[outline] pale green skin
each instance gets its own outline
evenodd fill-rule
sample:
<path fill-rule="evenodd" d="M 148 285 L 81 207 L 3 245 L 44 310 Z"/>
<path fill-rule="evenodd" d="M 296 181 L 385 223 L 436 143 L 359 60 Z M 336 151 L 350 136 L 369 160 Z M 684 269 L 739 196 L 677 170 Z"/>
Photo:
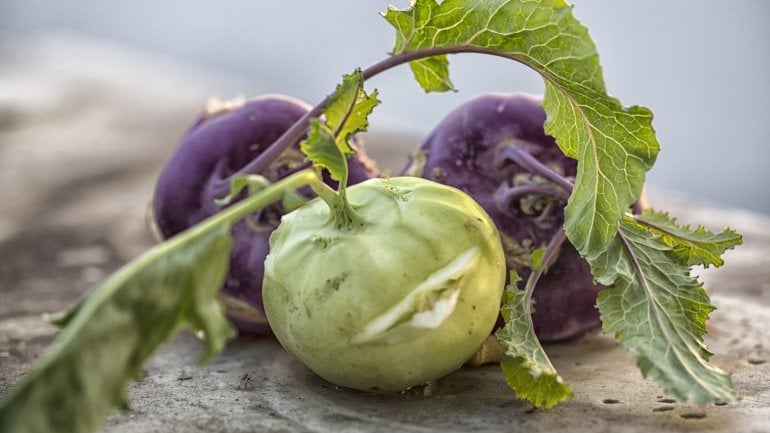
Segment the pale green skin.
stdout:
<path fill-rule="evenodd" d="M 264 307 L 271 328 L 282 345 L 321 377 L 340 386 L 375 392 L 397 392 L 438 378 L 458 368 L 476 352 L 491 332 L 498 316 L 506 271 L 503 249 L 496 227 L 482 208 L 463 191 L 420 178 L 402 177 L 387 179 L 373 179 L 348 188 L 348 198 L 364 222 L 351 229 L 335 229 L 326 202 L 317 199 L 284 216 L 280 225 L 270 238 L 270 253 L 266 259 L 263 292 Z M 447 291 L 432 291 L 433 295 L 443 294 L 445 301 L 459 288 L 453 311 L 434 329 L 404 325 L 394 331 L 361 337 L 367 324 L 399 303 L 409 306 L 409 312 L 398 317 L 408 322 L 419 302 L 403 301 L 412 290 L 437 271 L 459 261 L 463 266 L 455 269 L 453 278 L 439 285 Z"/>

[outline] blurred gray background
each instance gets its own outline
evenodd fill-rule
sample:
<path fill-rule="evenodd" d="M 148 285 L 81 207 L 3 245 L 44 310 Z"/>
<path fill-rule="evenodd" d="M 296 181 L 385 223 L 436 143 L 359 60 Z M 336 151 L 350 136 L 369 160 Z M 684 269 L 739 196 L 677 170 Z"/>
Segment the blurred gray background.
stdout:
<path fill-rule="evenodd" d="M 707 201 L 770 213 L 770 98 L 770 2 L 762 0 L 685 1 L 575 0 L 575 14 L 590 30 L 599 48 L 608 90 L 628 105 L 646 105 L 653 110 L 662 152 L 647 181 L 654 187 L 697 196 Z M 61 0 L 0 0 L 0 43 L 6 46 L 29 46 L 36 41 L 66 40 L 106 46 L 108 50 L 121 50 L 177 64 L 193 75 L 215 77 L 213 91 L 224 97 L 270 93 L 286 93 L 314 103 L 332 90 L 342 74 L 384 58 L 391 47 L 394 32 L 377 13 L 386 9 L 387 1 L 340 0 L 333 2 L 286 0 L 228 0 L 217 2 L 195 0 L 135 1 Z M 450 110 L 466 100 L 486 92 L 514 92 L 542 93 L 543 85 L 538 75 L 513 62 L 474 55 L 451 56 L 453 78 L 459 93 L 425 95 L 413 82 L 408 68 L 402 67 L 372 79 L 368 87 L 380 89 L 382 103 L 371 120 L 373 131 L 403 131 L 395 136 L 417 141 Z M 92 59 L 84 59 L 82 69 L 97 67 Z M 407 0 L 393 1 L 398 8 L 407 7 Z M 0 50 L 0 70 L 5 61 Z M 155 80 L 151 74 L 140 79 Z"/>

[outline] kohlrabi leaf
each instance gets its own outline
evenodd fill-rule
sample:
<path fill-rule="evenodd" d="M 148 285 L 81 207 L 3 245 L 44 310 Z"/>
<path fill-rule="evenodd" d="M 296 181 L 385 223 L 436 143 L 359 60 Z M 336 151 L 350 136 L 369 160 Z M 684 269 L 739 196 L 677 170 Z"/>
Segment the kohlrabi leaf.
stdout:
<path fill-rule="evenodd" d="M 729 375 L 709 362 L 711 354 L 703 342 L 708 316 L 714 308 L 700 282 L 690 274 L 690 267 L 679 262 L 676 252 L 659 236 L 629 217 L 621 221 L 620 230 L 607 251 L 590 262 L 594 275 L 601 284 L 612 285 L 599 294 L 598 303 L 604 330 L 615 334 L 617 340 L 636 356 L 638 365 L 644 375 L 657 381 L 673 396 L 680 400 L 691 400 L 702 404 L 720 401 L 730 401 L 736 398 Z"/>
<path fill-rule="evenodd" d="M 337 141 L 334 137 L 334 132 L 327 126 L 317 119 L 310 119 L 310 127 L 307 139 L 301 142 L 301 150 L 316 167 L 326 169 L 335 180 L 340 181 L 346 180 L 348 176 L 348 172 L 347 159 L 349 155 L 344 148 L 340 148 Z M 350 147 L 346 143 L 345 147 Z"/>
<path fill-rule="evenodd" d="M 155 349 L 186 324 L 206 340 L 202 360 L 209 359 L 218 353 L 234 332 L 217 301 L 217 297 L 227 272 L 231 245 L 230 227 L 234 222 L 279 199 L 289 190 L 308 185 L 324 185 L 313 171 L 305 170 L 294 174 L 156 246 L 112 275 L 62 317 L 61 324 L 65 326 L 42 359 L 0 403 L 0 432 L 28 433 L 37 432 L 87 433 L 99 429 L 108 410 L 124 403 L 125 389 L 129 381 L 141 374 L 143 364 Z"/>
<path fill-rule="evenodd" d="M 342 83 L 337 86 L 335 92 L 331 95 L 324 111 L 325 117 L 325 122 L 312 118 L 307 139 L 301 143 L 301 151 L 318 167 L 326 168 L 334 179 L 343 184 L 347 182 L 347 159 L 355 153 L 349 142 L 350 138 L 356 133 L 365 131 L 368 126 L 368 116 L 379 102 L 376 90 L 371 95 L 367 95 L 363 87 L 364 82 L 360 69 L 355 72 L 344 76 Z"/>
<path fill-rule="evenodd" d="M 448 72 L 449 64 L 446 56 L 435 56 L 410 62 L 410 66 L 413 72 L 415 78 L 421 86 L 427 92 L 441 92 L 455 90 L 454 86 L 449 77 Z"/>
<path fill-rule="evenodd" d="M 501 313 L 505 321 L 505 326 L 497 330 L 495 334 L 504 352 L 501 365 L 506 382 L 518 397 L 529 401 L 537 407 L 549 408 L 560 402 L 569 398 L 572 394 L 571 388 L 565 384 L 554 368 L 534 332 L 531 316 L 531 297 L 528 293 L 533 288 L 529 281 L 523 291 L 517 288 L 519 278 L 515 271 L 511 271 L 510 282 L 504 293 Z"/>
<path fill-rule="evenodd" d="M 585 28 L 572 14 L 572 7 L 562 0 L 525 1 L 521 0 L 447 0 L 439 3 L 435 0 L 415 0 L 410 9 L 400 10 L 391 7 L 384 16 L 398 30 L 393 55 L 415 54 L 421 51 L 443 55 L 448 53 L 475 52 L 509 58 L 525 65 L 541 74 L 545 82 L 544 108 L 547 114 L 546 131 L 555 138 L 565 154 L 578 160 L 578 169 L 574 191 L 566 208 L 565 227 L 568 238 L 584 256 L 591 258 L 602 254 L 617 234 L 618 222 L 631 204 L 639 197 L 646 173 L 655 161 L 659 146 L 651 125 L 652 115 L 648 109 L 641 107 L 626 108 L 606 91 L 594 43 Z M 416 77 L 425 90 L 441 90 L 440 82 L 449 82 L 445 60 L 426 61 L 415 55 Z"/>
<path fill-rule="evenodd" d="M 410 37 L 419 28 L 425 26 L 439 8 L 439 3 L 434 0 L 429 0 L 421 3 L 414 14 L 402 13 L 392 8 L 383 16 L 397 29 L 396 42 L 392 54 L 397 54 L 409 51 Z M 455 89 L 449 77 L 448 61 L 446 55 L 438 55 L 409 62 L 416 80 L 426 92 L 441 92 Z"/>
<path fill-rule="evenodd" d="M 43 315 L 43 319 L 51 324 L 60 328 L 63 328 L 68 325 L 71 320 L 75 317 L 82 307 L 88 296 L 84 296 L 73 304 L 69 306 L 64 310 L 53 313 L 46 313 Z"/>
<path fill-rule="evenodd" d="M 726 250 L 731 249 L 742 243 L 742 235 L 732 230 L 727 229 L 719 233 L 713 233 L 700 226 L 694 229 L 689 226 L 682 226 L 672 217 L 665 213 L 648 209 L 634 218 L 654 233 L 660 236 L 661 241 L 673 249 L 672 253 L 676 256 L 679 261 L 689 266 L 702 265 L 707 267 L 712 265 L 718 267 L 724 263 L 722 256 Z"/>
<path fill-rule="evenodd" d="M 206 345 L 204 358 L 209 358 L 219 352 L 226 342 L 234 333 L 222 312 L 216 296 L 224 280 L 228 264 L 231 241 L 227 225 L 195 237 L 183 236 L 178 240 L 159 245 L 109 278 L 86 299 L 54 342 L 44 361 L 31 371 L 0 406 L 0 432 L 92 432 L 100 427 L 106 412 L 124 402 L 126 385 L 141 374 L 143 364 L 158 346 L 167 340 L 183 325 L 188 324 L 205 335 Z"/>
<path fill-rule="evenodd" d="M 266 177 L 259 175 L 237 175 L 232 178 L 230 184 L 230 191 L 228 195 L 214 201 L 218 206 L 224 206 L 229 205 L 245 188 L 250 196 L 256 192 L 264 188 L 271 183 L 269 181 Z"/>
<path fill-rule="evenodd" d="M 368 117 L 374 109 L 380 102 L 377 98 L 377 90 L 373 91 L 369 96 L 364 89 L 364 80 L 361 70 L 357 69 L 353 74 L 344 75 L 342 83 L 338 85 L 324 111 L 327 126 L 335 132 L 334 136 L 340 141 L 340 146 L 344 148 L 347 154 L 355 153 L 348 143 L 349 139 L 356 133 L 366 131 L 368 127 Z"/>

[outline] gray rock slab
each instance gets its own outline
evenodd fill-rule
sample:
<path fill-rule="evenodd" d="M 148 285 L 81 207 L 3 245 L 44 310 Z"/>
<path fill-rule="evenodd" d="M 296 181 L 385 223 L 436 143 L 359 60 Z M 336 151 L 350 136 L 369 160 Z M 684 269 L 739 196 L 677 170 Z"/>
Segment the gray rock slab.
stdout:
<path fill-rule="evenodd" d="M 572 399 L 550 410 L 536 410 L 529 404 L 515 398 L 507 387 L 497 366 L 466 367 L 429 385 L 397 395 L 372 395 L 339 388 L 318 378 L 271 339 L 242 338 L 232 343 L 220 357 L 208 365 L 198 366 L 195 361 L 199 343 L 190 335 L 182 336 L 160 352 L 147 367 L 146 376 L 131 388 L 131 411 L 115 414 L 109 418 L 105 432 L 294 431 L 301 432 L 533 432 L 637 432 L 662 431 L 767 432 L 770 417 L 770 370 L 765 338 L 770 334 L 770 308 L 749 304 L 738 298 L 715 296 L 714 302 L 720 307 L 711 320 L 711 334 L 707 342 L 716 353 L 713 362 L 732 373 L 741 401 L 707 406 L 679 403 L 664 394 L 656 384 L 641 377 L 631 356 L 610 337 L 597 332 L 573 343 L 546 346 L 556 367 L 575 391 Z"/>
<path fill-rule="evenodd" d="M 718 308 L 712 315 L 706 342 L 714 353 L 713 363 L 732 373 L 740 401 L 706 406 L 674 402 L 656 384 L 641 377 L 631 356 L 610 337 L 597 331 L 577 341 L 545 347 L 558 370 L 575 391 L 572 399 L 550 410 L 536 410 L 509 392 L 497 366 L 465 367 L 427 386 L 396 395 L 371 395 L 338 388 L 317 377 L 270 338 L 238 338 L 207 366 L 196 363 L 202 344 L 185 331 L 152 357 L 142 378 L 129 388 L 130 411 L 114 411 L 107 420 L 103 432 L 469 432 L 677 432 L 770 432 L 770 221 L 764 216 L 707 203 L 670 192 L 651 191 L 652 203 L 687 222 L 717 229 L 727 225 L 745 233 L 745 245 L 727 254 L 725 267 L 700 272 Z M 67 307 L 90 287 L 153 243 L 142 222 L 155 177 L 185 126 L 213 89 L 188 80 L 182 72 L 110 53 L 109 64 L 87 74 L 81 67 L 84 58 L 99 64 L 98 49 L 59 45 L 25 50 L 25 56 L 5 55 L 0 74 L 0 229 L 0 395 L 4 395 L 40 358 L 57 332 L 40 315 Z M 377 145 L 398 136 L 383 132 L 370 137 L 370 153 L 396 167 L 403 158 L 404 147 Z M 136 80 L 150 70 L 155 72 L 150 80 Z"/>

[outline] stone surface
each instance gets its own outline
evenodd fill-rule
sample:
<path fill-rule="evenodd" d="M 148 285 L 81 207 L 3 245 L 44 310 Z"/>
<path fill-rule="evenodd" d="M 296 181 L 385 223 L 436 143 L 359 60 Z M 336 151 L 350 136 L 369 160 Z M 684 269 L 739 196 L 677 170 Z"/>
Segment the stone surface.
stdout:
<path fill-rule="evenodd" d="M 576 342 L 545 347 L 558 370 L 574 390 L 574 398 L 549 411 L 537 410 L 510 394 L 496 365 L 462 369 L 425 387 L 398 395 L 370 395 L 337 388 L 314 375 L 269 338 L 242 338 L 234 341 L 209 365 L 196 364 L 200 343 L 184 332 L 153 356 L 142 379 L 129 388 L 131 411 L 113 413 L 105 423 L 104 432 L 388 432 L 547 431 L 584 432 L 646 431 L 767 432 L 770 427 L 770 219 L 740 210 L 725 209 L 669 192 L 651 192 L 652 203 L 689 223 L 701 223 L 716 229 L 728 225 L 745 233 L 745 244 L 727 255 L 725 268 L 701 272 L 718 308 L 712 315 L 706 341 L 714 353 L 713 363 L 731 372 L 741 401 L 705 406 L 673 402 L 655 383 L 642 379 L 631 356 L 608 336 L 596 332 Z M 79 65 L 102 58 L 96 50 L 73 46 L 42 47 L 16 54 L 4 52 L 0 80 L 0 231 L 0 395 L 4 395 L 40 357 L 57 331 L 41 319 L 41 314 L 65 308 L 83 292 L 152 244 L 142 220 L 157 172 L 187 124 L 212 89 L 172 69 L 110 53 L 110 64 L 87 72 Z M 401 164 L 404 147 L 378 145 L 396 140 L 382 133 L 369 136 L 370 153 L 393 168 Z"/>

